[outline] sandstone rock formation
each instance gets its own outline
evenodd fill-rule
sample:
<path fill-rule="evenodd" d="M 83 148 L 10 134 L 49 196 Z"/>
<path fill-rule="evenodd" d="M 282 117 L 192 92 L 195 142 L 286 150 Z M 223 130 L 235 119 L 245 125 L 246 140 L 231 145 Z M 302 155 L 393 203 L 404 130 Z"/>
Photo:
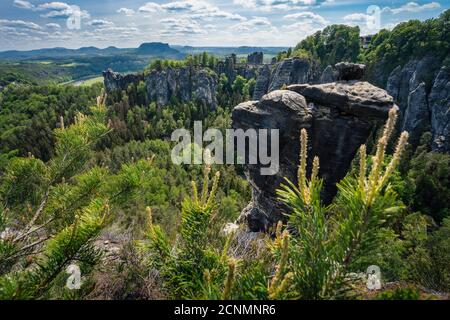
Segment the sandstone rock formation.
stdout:
<path fill-rule="evenodd" d="M 391 73 L 387 82 L 386 89 L 393 97 L 400 109 L 400 129 L 410 132 L 410 143 L 416 145 L 419 143 L 421 135 L 426 131 L 431 131 L 433 135 L 433 150 L 446 152 L 450 151 L 449 143 L 450 137 L 449 129 L 445 129 L 448 125 L 449 94 L 447 85 L 449 77 L 447 68 L 440 66 L 440 61 L 431 55 L 428 55 L 419 60 L 412 60 L 408 62 L 403 66 L 396 67 Z"/>
<path fill-rule="evenodd" d="M 340 62 L 335 65 L 335 69 L 337 70 L 338 77 L 337 75 L 338 80 L 349 80 L 362 79 L 365 73 L 366 67 L 365 65 L 361 64 L 352 63 L 346 62 Z"/>
<path fill-rule="evenodd" d="M 120 75 L 122 74 L 114 72 L 110 69 L 103 72 L 104 82 L 105 88 L 107 92 L 126 89 L 130 84 L 137 83 L 143 80 L 143 76 L 138 74 Z"/>
<path fill-rule="evenodd" d="M 441 152 L 450 152 L 450 67 L 442 67 L 435 80 L 429 96 L 429 105 L 431 113 L 431 124 L 433 136 L 433 150 Z"/>
<path fill-rule="evenodd" d="M 337 80 L 337 76 L 335 71 L 331 65 L 328 65 L 324 70 L 322 73 L 320 80 L 320 83 L 328 83 L 333 82 Z"/>
<path fill-rule="evenodd" d="M 368 83 L 353 80 L 317 85 L 302 84 L 289 86 L 287 90 L 276 90 L 264 96 L 258 101 L 246 102 L 235 107 L 232 117 L 234 129 L 280 129 L 280 170 L 275 176 L 261 176 L 259 165 L 245 165 L 245 172 L 252 189 L 252 201 L 241 214 L 240 221 L 247 223 L 251 231 L 265 231 L 279 220 L 284 218 L 283 212 L 285 208 L 276 200 L 276 190 L 286 177 L 295 183 L 297 174 L 300 130 L 305 127 L 309 134 L 309 162 L 315 156 L 319 156 L 321 161 L 320 175 L 324 180 L 323 200 L 329 203 L 336 193 L 336 183 L 344 177 L 360 145 L 364 144 L 376 126 L 386 119 L 389 109 L 394 107 L 393 99 L 383 90 Z"/>
<path fill-rule="evenodd" d="M 281 89 L 284 85 L 297 84 L 307 83 L 315 81 L 318 77 L 318 67 L 314 61 L 309 59 L 299 58 L 289 58 L 282 61 L 275 69 L 273 73 L 272 78 L 268 87 L 269 92 L 274 90 Z"/>
<path fill-rule="evenodd" d="M 345 62 L 339 63 L 334 66 L 327 66 L 320 74 L 319 66 L 314 60 L 303 58 L 288 58 L 276 64 L 268 66 L 262 66 L 259 71 L 253 96 L 253 100 L 259 100 L 265 94 L 291 84 L 324 83 L 330 83 L 339 80 L 358 80 L 363 78 L 366 69 L 365 65 Z"/>
<path fill-rule="evenodd" d="M 132 83 L 136 84 L 145 80 L 147 95 L 150 101 L 155 101 L 159 107 L 163 107 L 169 104 L 172 98 L 176 98 L 179 102 L 197 101 L 206 105 L 211 109 L 215 109 L 217 104 L 216 97 L 217 76 L 206 69 L 190 67 L 173 68 L 169 67 L 160 70 L 152 70 L 148 75 L 129 75 L 123 76 L 110 70 L 104 71 L 104 82 L 107 92 L 119 90 L 124 90 Z"/>
<path fill-rule="evenodd" d="M 257 87 L 254 92 L 253 100 L 259 100 L 266 93 L 279 89 L 286 85 L 302 83 L 312 83 L 317 82 L 320 77 L 319 69 L 317 63 L 311 59 L 301 58 L 288 58 L 274 65 L 266 66 L 261 66 L 257 80 Z"/>
<path fill-rule="evenodd" d="M 253 53 L 248 55 L 247 59 L 247 63 L 253 65 L 261 65 L 263 64 L 263 60 L 264 56 L 263 52 L 255 52 Z"/>
<path fill-rule="evenodd" d="M 253 96 L 253 100 L 258 100 L 264 95 L 268 92 L 270 82 L 271 74 L 271 70 L 270 66 L 266 65 L 263 65 L 259 70 L 258 77 L 257 75 Z"/>

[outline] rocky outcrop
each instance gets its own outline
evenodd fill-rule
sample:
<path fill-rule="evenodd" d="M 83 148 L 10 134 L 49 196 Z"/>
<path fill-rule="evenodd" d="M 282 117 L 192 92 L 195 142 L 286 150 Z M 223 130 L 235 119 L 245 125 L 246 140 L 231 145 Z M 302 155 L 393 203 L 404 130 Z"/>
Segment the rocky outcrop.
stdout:
<path fill-rule="evenodd" d="M 288 58 L 274 65 L 267 66 L 265 65 L 260 68 L 256 82 L 259 89 L 255 90 L 253 96 L 253 100 L 259 100 L 265 94 L 269 92 L 283 88 L 283 87 L 291 84 L 312 83 L 316 82 L 320 77 L 319 69 L 317 64 L 314 60 L 303 58 Z"/>
<path fill-rule="evenodd" d="M 443 75 L 435 77 L 439 71 L 441 62 L 430 54 L 419 60 L 412 60 L 408 62 L 403 66 L 396 66 L 389 76 L 386 87 L 387 92 L 392 95 L 399 107 L 400 113 L 400 128 L 409 132 L 410 136 L 409 142 L 413 145 L 419 145 L 420 138 L 425 131 L 432 131 L 434 141 L 446 140 L 445 132 L 440 129 L 436 129 L 436 123 L 440 122 L 442 118 L 442 113 L 438 116 L 433 115 L 441 106 L 433 107 L 439 99 L 437 96 L 441 95 L 445 96 L 445 89 L 442 93 L 442 87 Z M 433 150 L 442 150 L 438 146 L 439 143 L 433 143 Z M 433 90 L 433 98 L 431 93 Z"/>
<path fill-rule="evenodd" d="M 266 65 L 263 65 L 259 70 L 258 77 L 257 75 L 253 96 L 253 100 L 258 100 L 268 92 L 270 82 L 271 74 L 271 70 L 270 66 Z"/>
<path fill-rule="evenodd" d="M 236 69 L 237 61 L 237 57 L 234 53 L 230 56 L 226 57 L 224 61 L 219 62 L 216 68 L 217 75 L 218 74 L 225 74 L 225 75 L 230 82 L 234 81 L 237 75 Z"/>
<path fill-rule="evenodd" d="M 247 63 L 253 65 L 262 65 L 263 63 L 264 56 L 263 52 L 255 52 L 253 53 L 248 55 L 247 59 Z"/>
<path fill-rule="evenodd" d="M 318 67 L 315 61 L 309 59 L 301 58 L 289 58 L 284 60 L 279 64 L 276 67 L 273 73 L 270 83 L 268 87 L 269 92 L 274 90 L 281 89 L 283 86 L 293 84 L 300 84 L 314 82 L 318 77 Z"/>
<path fill-rule="evenodd" d="M 336 183 L 344 177 L 360 145 L 364 144 L 377 125 L 384 121 L 390 108 L 394 107 L 393 99 L 386 92 L 366 82 L 352 81 L 343 81 L 333 83 L 314 85 L 301 84 L 289 86 L 287 90 L 277 90 L 265 95 L 258 101 L 251 101 L 239 105 L 232 111 L 233 129 L 279 129 L 280 170 L 276 175 L 263 177 L 260 173 L 261 165 L 245 165 L 245 172 L 252 189 L 252 201 L 241 214 L 240 221 L 247 223 L 251 231 L 264 231 L 283 218 L 284 206 L 277 201 L 276 190 L 283 182 L 285 177 L 296 183 L 297 175 L 300 130 L 304 128 L 309 132 L 309 162 L 315 156 L 319 156 L 321 163 L 320 175 L 324 180 L 323 200 L 328 204 L 336 193 Z"/>
<path fill-rule="evenodd" d="M 335 65 L 335 69 L 337 70 L 337 80 L 357 80 L 362 79 L 364 75 L 366 70 L 366 66 L 362 64 L 351 63 L 347 62 L 340 62 Z"/>
<path fill-rule="evenodd" d="M 138 83 L 143 80 L 143 75 L 137 74 L 122 75 L 122 74 L 114 72 L 110 69 L 103 72 L 104 81 L 104 85 L 107 92 L 115 91 L 120 90 L 124 90 L 131 84 Z"/>
<path fill-rule="evenodd" d="M 215 109 L 216 105 L 216 90 L 217 80 L 216 75 L 205 69 L 199 69 L 187 67 L 175 68 L 168 67 L 162 70 L 152 70 L 145 78 L 147 90 L 147 95 L 151 101 L 156 101 L 158 106 L 163 106 L 168 105 L 171 99 L 175 98 L 184 103 L 193 100 L 201 102 L 210 107 L 210 109 Z"/>
<path fill-rule="evenodd" d="M 110 70 L 104 72 L 104 81 L 107 92 L 120 90 L 124 90 L 132 83 L 136 84 L 141 81 L 145 81 L 146 87 L 146 91 L 149 101 L 155 101 L 158 107 L 163 107 L 169 104 L 174 97 L 181 102 L 197 101 L 206 105 L 211 109 L 215 109 L 217 104 L 216 99 L 217 76 L 213 73 L 206 69 L 187 67 L 174 68 L 168 67 L 161 70 L 153 70 L 145 76 L 137 75 L 129 75 L 123 76 Z"/>
<path fill-rule="evenodd" d="M 359 80 L 363 78 L 366 69 L 366 65 L 345 62 L 339 63 L 334 66 L 327 66 L 320 74 L 319 66 L 314 60 L 303 58 L 288 58 L 274 65 L 261 67 L 258 74 L 256 82 L 256 86 L 252 100 L 257 100 L 261 99 L 263 95 L 269 92 L 280 89 L 291 84 L 324 83 L 329 83 L 340 80 Z"/>
<path fill-rule="evenodd" d="M 431 125 L 433 137 L 433 150 L 441 152 L 450 152 L 450 67 L 442 67 L 435 80 L 429 96 L 429 106 L 431 113 Z"/>

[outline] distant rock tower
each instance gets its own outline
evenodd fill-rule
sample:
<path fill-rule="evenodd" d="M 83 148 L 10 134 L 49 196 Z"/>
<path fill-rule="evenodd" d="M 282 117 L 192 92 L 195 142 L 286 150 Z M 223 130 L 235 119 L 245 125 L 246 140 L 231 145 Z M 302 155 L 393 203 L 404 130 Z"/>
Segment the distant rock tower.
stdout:
<path fill-rule="evenodd" d="M 263 52 L 255 52 L 249 55 L 248 55 L 247 59 L 247 63 L 253 65 L 261 65 L 263 64 L 263 60 L 264 56 Z"/>

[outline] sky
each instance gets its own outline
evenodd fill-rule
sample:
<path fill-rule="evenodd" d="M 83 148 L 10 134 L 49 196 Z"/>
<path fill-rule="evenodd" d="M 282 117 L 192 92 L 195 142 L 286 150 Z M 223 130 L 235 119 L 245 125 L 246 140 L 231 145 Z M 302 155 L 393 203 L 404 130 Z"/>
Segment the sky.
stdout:
<path fill-rule="evenodd" d="M 152 0 L 69 0 L 70 2 L 31 0 L 0 0 L 0 51 L 11 50 L 27 50 L 41 48 L 59 47 L 74 48 L 93 46 L 101 48 L 112 46 L 123 48 L 137 47 L 144 42 L 163 42 L 171 44 L 198 46 L 293 46 L 309 35 L 331 24 L 344 24 L 360 26 L 362 34 L 374 34 L 381 28 L 392 28 L 398 23 L 412 19 L 423 20 L 437 16 L 450 7 L 450 0 L 418 1 L 314 0 Z"/>

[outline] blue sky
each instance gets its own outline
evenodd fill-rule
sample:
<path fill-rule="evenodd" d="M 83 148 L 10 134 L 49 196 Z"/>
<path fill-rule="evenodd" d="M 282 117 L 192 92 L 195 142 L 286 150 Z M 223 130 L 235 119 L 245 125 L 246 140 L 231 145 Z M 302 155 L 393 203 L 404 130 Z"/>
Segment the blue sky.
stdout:
<path fill-rule="evenodd" d="M 119 47 L 137 47 L 141 42 L 160 41 L 175 44 L 199 46 L 237 46 L 241 45 L 268 46 L 293 46 L 305 37 L 328 25 L 337 23 L 353 25 L 359 25 L 364 34 L 374 33 L 380 27 L 391 28 L 400 22 L 412 19 L 422 20 L 437 16 L 443 11 L 450 8 L 450 0 L 403 1 L 325 0 L 157 0 L 150 1 L 140 0 L 68 0 L 70 2 L 33 0 L 0 0 L 0 51 L 15 49 L 21 50 L 60 46 L 74 48 L 85 46 L 107 47 L 112 45 Z M 377 5 L 376 11 L 368 11 L 369 6 Z"/>

